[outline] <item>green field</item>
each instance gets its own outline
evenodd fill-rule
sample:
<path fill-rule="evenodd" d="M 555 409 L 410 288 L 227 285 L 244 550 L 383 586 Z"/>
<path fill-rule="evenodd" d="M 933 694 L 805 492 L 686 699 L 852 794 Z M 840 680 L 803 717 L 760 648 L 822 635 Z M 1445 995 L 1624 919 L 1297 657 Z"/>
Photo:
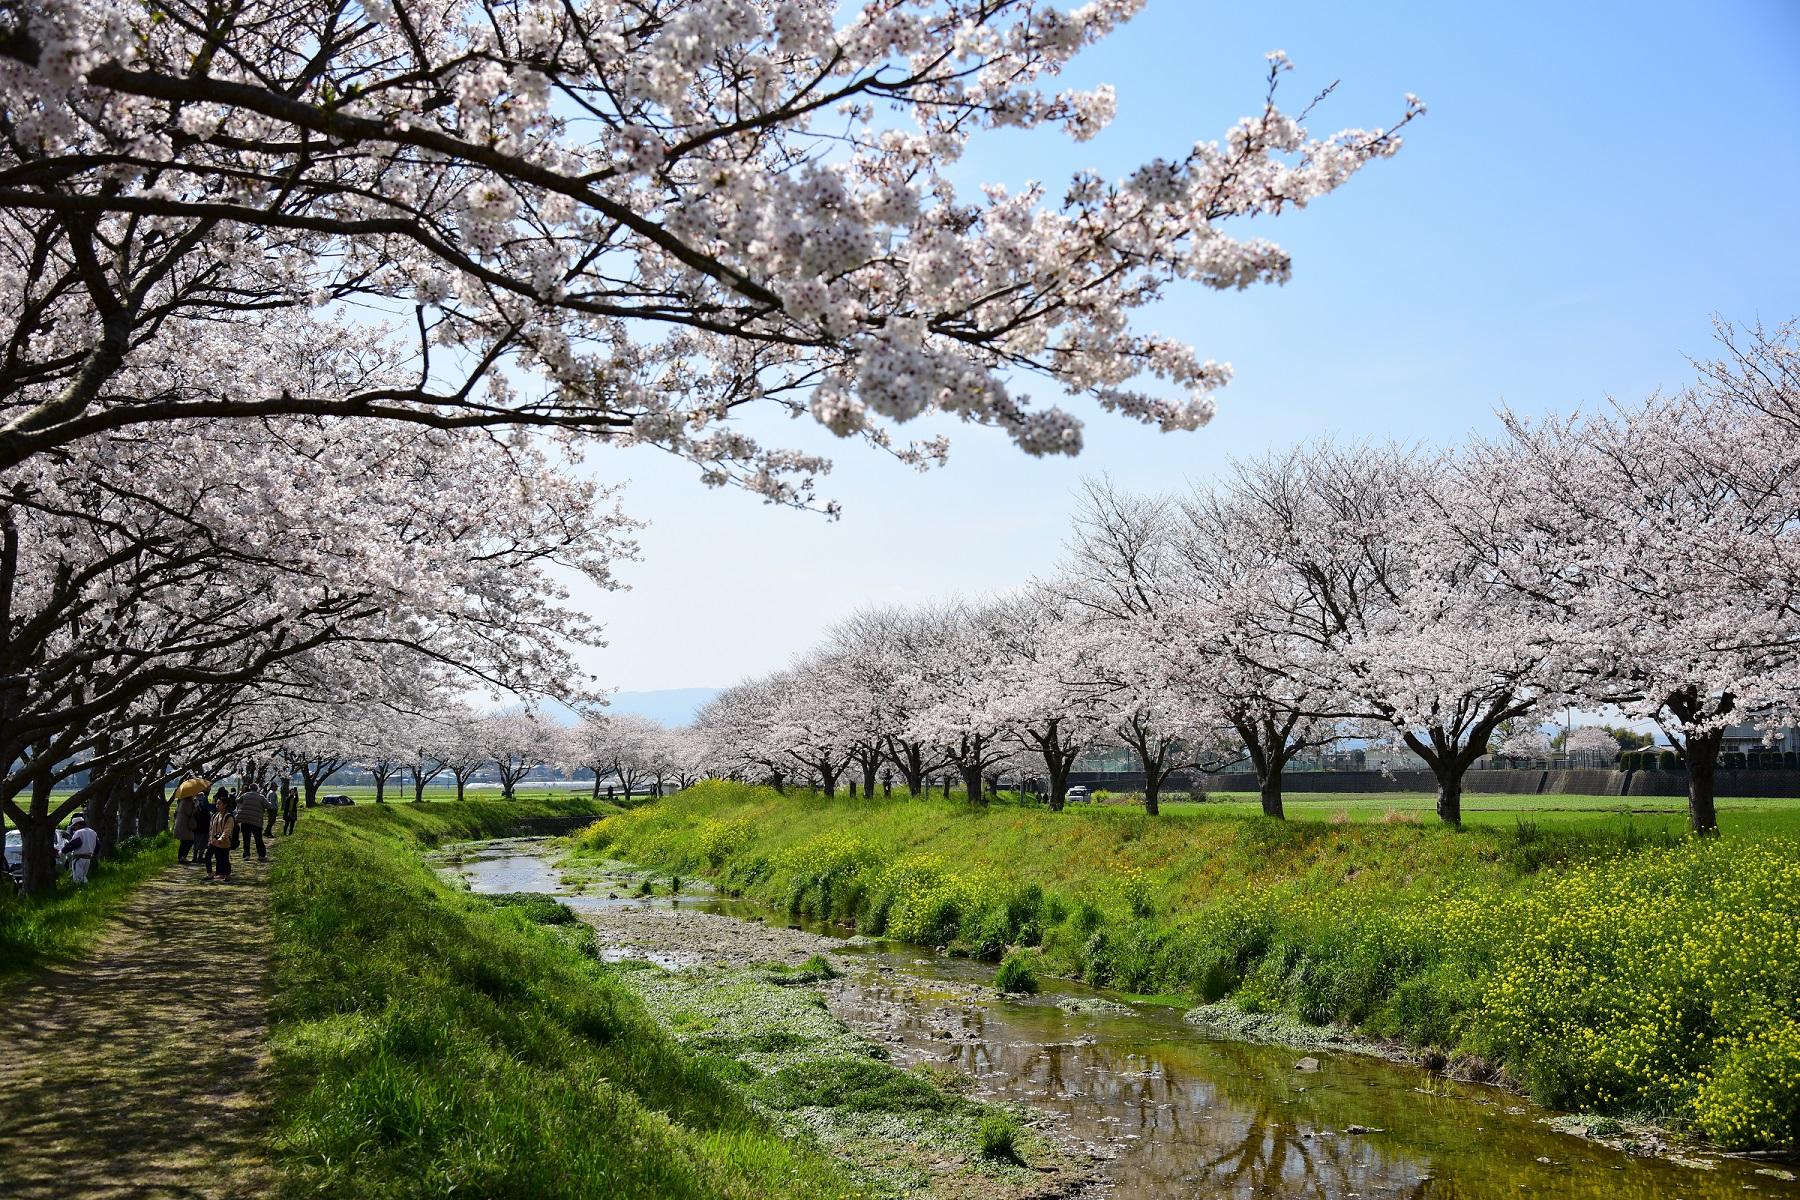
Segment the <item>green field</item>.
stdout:
<path fill-rule="evenodd" d="M 1645 831 L 1664 830 L 1677 834 L 1686 832 L 1686 797 L 1629 797 L 1559 794 L 1490 794 L 1469 792 L 1463 795 L 1463 818 L 1466 825 L 1511 827 L 1524 818 L 1549 828 L 1596 832 L 1629 823 Z M 1290 820 L 1325 820 L 1377 821 L 1412 817 L 1421 821 L 1436 820 L 1434 794 L 1419 792 L 1386 793 L 1290 793 L 1284 797 L 1284 807 Z M 1800 836 L 1800 798 L 1720 798 L 1718 802 L 1720 831 L 1724 836 Z M 1256 793 L 1212 792 L 1206 804 L 1164 803 L 1164 811 L 1180 814 L 1224 811 L 1253 816 L 1261 811 Z"/>
<path fill-rule="evenodd" d="M 860 930 L 997 961 L 1011 947 L 1028 947 L 1048 970 L 1105 986 L 1351 1025 L 1367 1034 L 1485 1063 L 1551 1106 L 1637 1116 L 1685 1126 L 1728 1146 L 1800 1146 L 1800 845 L 1794 800 L 1724 801 L 1721 839 L 1688 839 L 1678 804 L 1603 797 L 1479 796 L 1463 831 L 1436 822 L 1428 795 L 1290 797 L 1290 821 L 1270 821 L 1246 801 L 1172 805 L 1158 818 L 1118 804 L 1080 805 L 1060 814 L 1004 802 L 976 808 L 954 799 L 855 801 L 713 782 L 606 819 L 576 839 L 588 852 L 712 877 L 724 888 L 799 914 L 853 921 Z"/>

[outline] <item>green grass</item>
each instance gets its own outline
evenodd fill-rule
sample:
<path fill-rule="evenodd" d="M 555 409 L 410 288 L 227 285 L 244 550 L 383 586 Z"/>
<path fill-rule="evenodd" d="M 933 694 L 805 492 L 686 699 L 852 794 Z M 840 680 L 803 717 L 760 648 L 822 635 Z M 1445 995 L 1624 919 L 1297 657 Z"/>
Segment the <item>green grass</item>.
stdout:
<path fill-rule="evenodd" d="M 1686 832 L 1687 810 L 1685 796 L 1619 796 L 1464 793 L 1463 814 L 1465 825 L 1508 829 L 1523 816 L 1547 827 L 1604 834 L 1627 819 L 1643 831 Z M 1414 818 L 1421 821 L 1435 821 L 1435 796 L 1430 793 L 1291 793 L 1284 798 L 1284 809 L 1291 820 L 1347 820 L 1359 822 Z M 1800 836 L 1800 798 L 1726 798 L 1718 799 L 1720 825 L 1723 836 L 1753 838 Z M 1255 793 L 1215 792 L 1205 804 L 1165 803 L 1165 813 L 1176 816 L 1224 812 L 1248 816 L 1260 813 L 1260 803 Z"/>
<path fill-rule="evenodd" d="M 1449 1054 L 1470 1053 L 1495 1064 L 1544 1103 L 1685 1123 L 1728 1146 L 1800 1146 L 1800 970 L 1800 844 L 1787 836 L 1796 806 L 1786 801 L 1727 801 L 1722 839 L 1686 840 L 1677 814 L 1607 812 L 1617 797 L 1481 797 L 1483 817 L 1460 832 L 1399 807 L 1405 796 L 1325 797 L 1315 818 L 1301 797 L 1289 822 L 1271 821 L 1236 803 L 1176 805 L 1158 819 L 1129 808 L 1085 805 L 1061 814 L 1004 804 L 978 810 L 951 800 L 833 801 L 714 781 L 652 806 L 612 816 L 575 838 L 579 847 L 672 871 L 707 871 L 722 887 L 803 915 L 854 920 L 862 930 L 998 961 L 1013 946 L 1036 946 L 1046 969 L 1133 993 L 1171 993 L 1315 1023 L 1333 1021 Z"/>
<path fill-rule="evenodd" d="M 535 901 L 495 904 L 451 890 L 421 862 L 416 848 L 505 830 L 521 816 L 565 814 L 580 805 L 474 800 L 463 804 L 392 805 L 310 814 L 277 858 L 272 873 L 276 939 L 274 1020 L 275 1144 L 286 1194 L 343 1197 L 740 1197 L 855 1194 L 839 1169 L 804 1142 L 779 1134 L 740 1089 L 675 1044 L 644 1011 L 642 1004 Z"/>
<path fill-rule="evenodd" d="M 148 839 L 133 839 L 122 845 L 120 855 L 96 861 L 85 886 L 74 884 L 66 874 L 60 874 L 55 887 L 28 898 L 15 897 L 10 887 L 0 882 L 0 982 L 59 961 L 66 961 L 81 954 L 96 933 L 143 881 L 173 862 L 175 842 L 167 833 Z"/>
<path fill-rule="evenodd" d="M 994 985 L 1002 993 L 1035 994 L 1040 986 L 1034 964 L 1035 955 L 1025 951 L 1016 950 L 1006 955 L 995 974 Z"/>

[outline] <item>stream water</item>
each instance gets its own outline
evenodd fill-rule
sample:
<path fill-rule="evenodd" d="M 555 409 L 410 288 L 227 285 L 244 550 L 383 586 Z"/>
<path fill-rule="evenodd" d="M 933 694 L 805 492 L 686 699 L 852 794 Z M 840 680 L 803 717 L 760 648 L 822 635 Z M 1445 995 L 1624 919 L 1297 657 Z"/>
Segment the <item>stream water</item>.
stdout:
<path fill-rule="evenodd" d="M 1501 1089 L 1449 1081 L 1416 1067 L 1356 1054 L 1298 1050 L 1213 1038 L 1183 1022 L 1180 1008 L 1137 1003 L 1098 1012 L 1066 1011 L 1057 1002 L 1116 1000 L 1103 991 L 1052 979 L 1036 997 L 1007 997 L 969 986 L 991 982 L 992 967 L 893 943 L 849 942 L 843 930 L 813 924 L 812 931 L 834 938 L 849 969 L 828 993 L 831 1011 L 854 1029 L 888 1044 L 894 1061 L 949 1064 L 969 1072 L 983 1097 L 1022 1102 L 1057 1116 L 1070 1136 L 1109 1157 L 1104 1195 L 1122 1200 L 1170 1197 L 1299 1198 L 1407 1197 L 1430 1200 L 1500 1197 L 1646 1198 L 1800 1197 L 1793 1164 L 1709 1155 L 1680 1159 L 1629 1154 L 1558 1131 L 1544 1122 L 1555 1115 Z M 543 892 L 592 915 L 626 907 L 706 913 L 721 921 L 789 925 L 786 915 L 706 895 L 648 901 L 623 895 L 620 887 L 577 889 L 567 883 L 540 843 L 500 842 L 465 848 L 451 870 L 478 892 Z M 693 960 L 678 951 L 605 944 L 609 957 L 648 957 L 667 967 Z M 1318 1059 L 1316 1071 L 1295 1068 L 1305 1055 Z"/>

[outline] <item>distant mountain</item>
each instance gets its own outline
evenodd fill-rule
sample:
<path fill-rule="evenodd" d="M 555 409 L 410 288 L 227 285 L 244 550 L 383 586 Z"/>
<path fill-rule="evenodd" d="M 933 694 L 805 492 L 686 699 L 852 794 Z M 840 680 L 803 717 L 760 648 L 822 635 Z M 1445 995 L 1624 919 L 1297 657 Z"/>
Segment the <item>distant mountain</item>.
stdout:
<path fill-rule="evenodd" d="M 683 688 L 650 691 L 620 692 L 611 696 L 607 711 L 614 713 L 628 713 L 646 716 L 669 726 L 678 726 L 690 723 L 700 708 L 723 690 L 719 688 Z M 559 723 L 569 724 L 576 720 L 576 714 L 568 706 L 555 702 L 545 702 L 541 709 Z"/>

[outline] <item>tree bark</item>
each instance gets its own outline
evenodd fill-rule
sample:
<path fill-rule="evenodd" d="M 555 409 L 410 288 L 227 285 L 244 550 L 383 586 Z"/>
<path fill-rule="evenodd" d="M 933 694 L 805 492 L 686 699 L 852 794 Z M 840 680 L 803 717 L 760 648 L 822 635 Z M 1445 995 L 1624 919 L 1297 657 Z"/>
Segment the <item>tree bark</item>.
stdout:
<path fill-rule="evenodd" d="M 1049 807 L 1050 812 L 1061 812 L 1065 808 L 1069 776 L 1072 768 L 1072 760 L 1061 754 L 1046 752 L 1043 756 L 1045 761 L 1050 784 Z"/>
<path fill-rule="evenodd" d="M 1154 816 L 1160 815 L 1160 799 L 1161 779 L 1147 776 L 1144 795 L 1144 809 L 1147 815 Z"/>
<path fill-rule="evenodd" d="M 1463 785 L 1461 770 L 1453 765 L 1438 767 L 1436 774 L 1438 786 L 1436 802 L 1437 813 L 1441 822 L 1460 828 L 1462 823 L 1461 809 Z"/>
<path fill-rule="evenodd" d="M 50 792 L 49 763 L 43 760 L 43 751 L 40 746 L 34 772 L 30 805 L 26 813 L 27 820 L 19 823 L 21 834 L 21 862 L 24 890 L 29 894 L 54 886 L 56 873 L 55 838 L 55 820 L 50 811 Z"/>
<path fill-rule="evenodd" d="M 1688 774 L 1689 820 L 1690 832 L 1700 836 L 1717 836 L 1718 829 L 1715 792 L 1717 763 L 1722 737 L 1721 729 L 1704 734 L 1689 735 L 1685 740 L 1684 752 Z"/>
<path fill-rule="evenodd" d="M 55 858 L 54 827 L 47 817 L 40 819 L 33 813 L 32 820 L 18 824 L 21 836 L 21 861 L 24 891 L 29 894 L 53 887 L 55 880 Z"/>
<path fill-rule="evenodd" d="M 978 766 L 962 767 L 960 771 L 965 785 L 967 802 L 971 804 L 987 804 L 987 798 L 984 792 L 981 772 Z"/>
<path fill-rule="evenodd" d="M 1262 811 L 1267 816 L 1277 819 L 1285 819 L 1281 776 L 1278 771 L 1265 776 L 1259 780 L 1259 788 Z"/>

